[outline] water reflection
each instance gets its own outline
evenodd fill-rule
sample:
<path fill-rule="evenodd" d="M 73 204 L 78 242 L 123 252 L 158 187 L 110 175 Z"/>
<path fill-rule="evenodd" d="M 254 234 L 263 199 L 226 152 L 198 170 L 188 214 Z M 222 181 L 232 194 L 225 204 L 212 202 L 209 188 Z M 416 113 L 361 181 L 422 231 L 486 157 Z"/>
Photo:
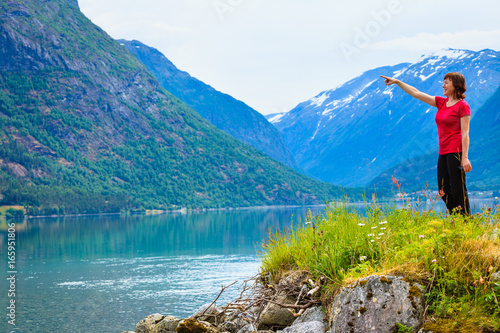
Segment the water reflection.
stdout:
<path fill-rule="evenodd" d="M 305 216 L 308 208 L 294 208 L 263 209 L 175 214 L 123 216 L 116 215 L 31 219 L 21 222 L 23 228 L 17 228 L 17 291 L 16 296 L 18 320 L 14 332 L 120 332 L 133 329 L 136 323 L 147 315 L 157 312 L 184 317 L 190 315 L 201 305 L 212 301 L 220 290 L 221 285 L 243 280 L 256 274 L 260 265 L 257 256 L 261 243 L 271 228 L 288 228 L 293 220 L 297 221 Z M 226 302 L 240 294 L 237 288 L 229 290 L 220 301 Z M 0 266 L 7 267 L 6 246 L 2 243 L 0 255 Z M 0 306 L 6 308 L 9 302 L 6 293 L 0 293 Z M 6 286 L 6 270 L 1 270 L 0 275 L 2 291 Z M 12 328 L 4 320 L 0 324 L 0 331 L 8 331 Z M 314 214 L 323 207 L 310 207 Z"/>

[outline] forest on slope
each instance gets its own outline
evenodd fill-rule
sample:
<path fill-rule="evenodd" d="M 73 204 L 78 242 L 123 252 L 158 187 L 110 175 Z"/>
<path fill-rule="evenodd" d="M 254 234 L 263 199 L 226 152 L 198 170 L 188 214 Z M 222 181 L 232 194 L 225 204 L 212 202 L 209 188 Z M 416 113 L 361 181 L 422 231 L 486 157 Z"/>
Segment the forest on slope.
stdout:
<path fill-rule="evenodd" d="M 359 195 L 362 190 L 347 190 L 306 177 L 264 155 L 257 150 L 232 138 L 209 123 L 184 103 L 162 88 L 155 78 L 127 51 L 81 13 L 75 3 L 62 0 L 49 1 L 31 0 L 22 3 L 10 1 L 0 3 L 0 127 L 0 204 L 21 204 L 29 207 L 29 214 L 55 214 L 113 212 L 128 210 L 251 206 L 257 205 L 310 204 L 323 203 L 328 199 Z"/>

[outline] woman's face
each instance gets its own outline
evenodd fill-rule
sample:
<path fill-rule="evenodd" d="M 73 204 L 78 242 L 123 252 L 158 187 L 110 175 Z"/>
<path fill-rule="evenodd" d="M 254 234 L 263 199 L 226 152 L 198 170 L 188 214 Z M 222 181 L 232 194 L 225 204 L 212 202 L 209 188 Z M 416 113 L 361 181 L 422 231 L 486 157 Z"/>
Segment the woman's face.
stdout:
<path fill-rule="evenodd" d="M 453 85 L 452 80 L 448 78 L 447 77 L 444 81 L 443 86 L 443 94 L 448 97 L 451 98 L 455 96 L 455 89 Z"/>

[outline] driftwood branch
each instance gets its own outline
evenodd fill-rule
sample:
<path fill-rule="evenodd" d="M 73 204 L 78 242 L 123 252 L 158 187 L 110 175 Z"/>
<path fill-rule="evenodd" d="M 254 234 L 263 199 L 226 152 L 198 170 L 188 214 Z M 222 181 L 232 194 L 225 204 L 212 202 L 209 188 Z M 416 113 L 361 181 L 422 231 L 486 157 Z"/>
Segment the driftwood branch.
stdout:
<path fill-rule="evenodd" d="M 236 281 L 231 284 L 227 286 L 222 286 L 222 288 L 220 292 L 216 298 L 201 314 L 195 317 L 199 317 L 205 315 L 205 312 L 212 307 L 220 297 L 225 290 L 230 287 L 237 283 L 237 281 Z"/>

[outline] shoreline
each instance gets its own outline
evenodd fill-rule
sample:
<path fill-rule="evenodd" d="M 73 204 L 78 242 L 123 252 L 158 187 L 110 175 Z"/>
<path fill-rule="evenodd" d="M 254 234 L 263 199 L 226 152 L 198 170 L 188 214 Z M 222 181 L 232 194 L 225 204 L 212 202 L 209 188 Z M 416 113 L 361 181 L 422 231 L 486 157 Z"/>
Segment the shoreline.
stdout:
<path fill-rule="evenodd" d="M 122 215 L 151 215 L 174 214 L 182 214 L 208 212 L 226 212 L 252 210 L 281 209 L 305 207 L 326 207 L 326 203 L 322 204 L 306 205 L 282 205 L 260 206 L 233 207 L 213 208 L 185 208 L 166 210 L 147 209 L 143 211 L 98 213 L 80 214 L 65 214 L 61 215 L 57 214 L 47 215 L 25 215 L 24 219 L 52 218 L 69 217 L 99 216 Z M 406 198 L 402 198 L 397 195 L 388 199 L 376 200 L 375 203 L 380 204 L 394 204 L 395 207 L 403 201 L 410 200 L 411 202 L 415 201 L 414 195 L 418 193 L 408 193 Z M 490 200 L 492 205 L 497 205 L 499 202 L 499 198 L 487 195 L 483 195 L 485 191 L 477 191 L 477 197 L 473 190 L 468 197 L 472 200 Z M 358 208 L 361 205 L 373 205 L 374 201 L 368 201 L 366 202 L 360 201 L 354 202 L 347 202 L 347 205 L 353 205 Z M 425 202 L 421 201 L 418 203 L 432 203 L 428 198 Z M 6 215 L 0 216 L 0 220 L 6 220 Z M 329 203 L 343 203 L 343 201 L 332 201 Z M 441 201 L 437 200 L 436 203 Z"/>

